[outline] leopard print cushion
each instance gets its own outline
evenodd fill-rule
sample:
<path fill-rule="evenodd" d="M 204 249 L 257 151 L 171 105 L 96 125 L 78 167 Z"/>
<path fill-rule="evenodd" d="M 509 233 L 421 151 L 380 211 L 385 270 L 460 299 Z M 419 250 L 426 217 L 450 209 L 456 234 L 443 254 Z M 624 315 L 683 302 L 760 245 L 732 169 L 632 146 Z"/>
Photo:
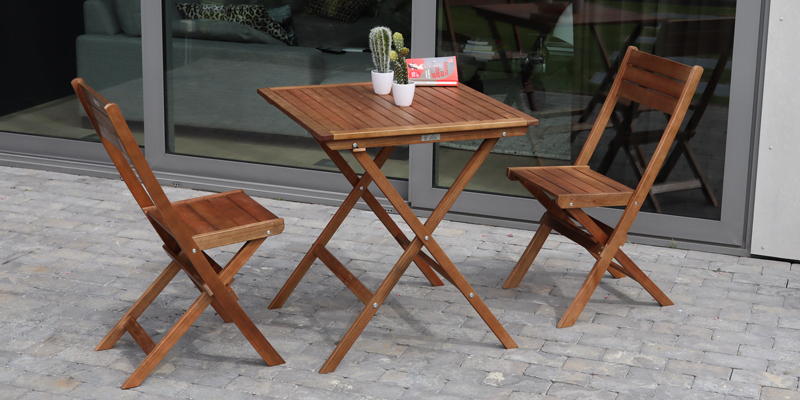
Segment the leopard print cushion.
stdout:
<path fill-rule="evenodd" d="M 183 3 L 177 3 L 176 5 L 179 11 L 185 19 L 207 19 L 234 22 L 237 22 L 264 32 L 287 44 L 292 45 L 292 40 L 280 24 L 269 16 L 266 7 L 259 5 L 242 4 L 232 5 L 218 5 Z"/>
<path fill-rule="evenodd" d="M 304 8 L 305 12 L 313 13 L 323 17 L 339 20 L 346 22 L 354 22 L 375 0 L 311 0 Z"/>

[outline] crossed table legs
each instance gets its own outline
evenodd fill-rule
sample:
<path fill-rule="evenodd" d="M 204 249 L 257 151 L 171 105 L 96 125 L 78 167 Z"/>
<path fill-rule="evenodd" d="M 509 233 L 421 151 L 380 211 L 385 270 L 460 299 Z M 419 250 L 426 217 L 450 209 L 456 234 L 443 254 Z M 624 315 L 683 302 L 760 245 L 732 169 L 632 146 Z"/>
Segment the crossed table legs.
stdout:
<path fill-rule="evenodd" d="M 366 305 L 319 372 L 326 373 L 334 371 L 413 260 L 433 286 L 443 285 L 433 270 L 457 287 L 506 348 L 516 348 L 517 345 L 447 256 L 433 237 L 433 232 L 499 139 L 485 139 L 424 224 L 420 222 L 380 169 L 393 150 L 394 146 L 383 147 L 374 160 L 361 148 L 351 149 L 352 153 L 366 172 L 359 178 L 337 151 L 329 149 L 323 141 L 319 143 L 354 188 L 269 306 L 270 309 L 280 308 L 308 270 L 315 259 L 319 259 Z M 344 220 L 359 198 L 363 199 L 405 251 L 375 292 L 369 290 L 324 247 Z M 367 188 L 373 180 L 415 234 L 413 240 L 409 241 Z M 428 249 L 433 259 L 421 251 L 423 246 Z"/>

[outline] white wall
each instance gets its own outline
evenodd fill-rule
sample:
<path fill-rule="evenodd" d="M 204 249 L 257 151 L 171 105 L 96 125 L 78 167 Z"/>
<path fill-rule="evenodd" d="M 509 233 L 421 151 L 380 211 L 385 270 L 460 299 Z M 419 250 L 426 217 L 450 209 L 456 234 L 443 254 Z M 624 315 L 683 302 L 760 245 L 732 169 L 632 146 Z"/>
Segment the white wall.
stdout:
<path fill-rule="evenodd" d="M 800 47 L 798 40 L 800 33 L 800 5 L 797 0 L 771 0 L 766 54 L 765 77 L 756 181 L 751 254 L 800 260 Z"/>

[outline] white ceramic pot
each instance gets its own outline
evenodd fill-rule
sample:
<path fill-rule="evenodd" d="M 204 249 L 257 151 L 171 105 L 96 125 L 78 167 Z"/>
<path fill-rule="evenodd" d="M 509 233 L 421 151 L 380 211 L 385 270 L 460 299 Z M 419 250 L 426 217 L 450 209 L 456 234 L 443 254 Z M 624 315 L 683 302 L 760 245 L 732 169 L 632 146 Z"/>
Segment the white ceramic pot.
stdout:
<path fill-rule="evenodd" d="M 375 94 L 384 95 L 389 94 L 391 90 L 394 76 L 394 70 L 386 73 L 380 73 L 376 70 L 372 70 L 371 72 L 373 88 Z"/>
<path fill-rule="evenodd" d="M 413 100 L 415 89 L 415 82 L 411 82 L 408 84 L 404 84 L 392 83 L 392 94 L 394 98 L 395 105 L 403 107 L 404 106 L 410 106 Z"/>

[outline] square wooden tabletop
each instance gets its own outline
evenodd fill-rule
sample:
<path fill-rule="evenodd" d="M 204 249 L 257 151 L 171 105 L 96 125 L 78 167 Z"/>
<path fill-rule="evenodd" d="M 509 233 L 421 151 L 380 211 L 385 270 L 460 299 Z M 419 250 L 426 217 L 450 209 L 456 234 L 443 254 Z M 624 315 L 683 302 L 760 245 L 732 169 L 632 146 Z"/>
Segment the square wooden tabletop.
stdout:
<path fill-rule="evenodd" d="M 416 87 L 412 106 L 406 107 L 395 106 L 391 95 L 375 95 L 369 82 L 345 84 L 263 88 L 257 90 L 260 95 L 306 129 L 321 143 L 332 149 L 352 148 L 355 142 L 360 147 L 369 147 L 524 135 L 530 126 L 539 124 L 536 118 L 463 85 L 455 87 Z"/>

